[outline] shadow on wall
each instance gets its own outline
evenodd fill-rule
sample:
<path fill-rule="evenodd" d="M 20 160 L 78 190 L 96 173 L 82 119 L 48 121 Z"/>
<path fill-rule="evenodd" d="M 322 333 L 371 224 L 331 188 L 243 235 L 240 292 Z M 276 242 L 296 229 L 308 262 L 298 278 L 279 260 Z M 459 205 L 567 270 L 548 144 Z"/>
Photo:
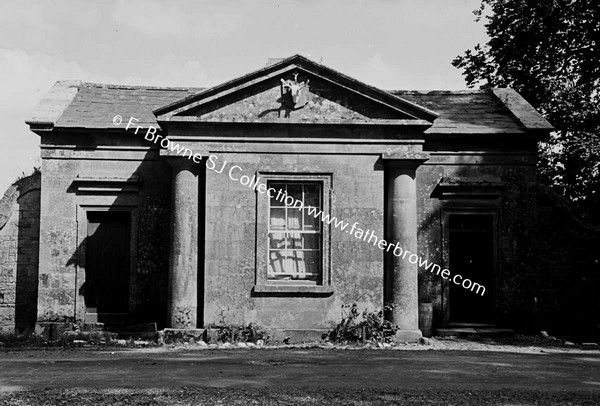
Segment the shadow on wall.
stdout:
<path fill-rule="evenodd" d="M 600 243 L 600 228 L 581 223 L 565 202 L 547 187 L 531 182 L 531 173 L 518 165 L 506 165 L 499 169 L 494 161 L 484 157 L 476 168 L 460 163 L 451 173 L 441 169 L 422 174 L 432 178 L 424 181 L 433 187 L 437 181 L 447 176 L 476 179 L 488 176 L 500 177 L 504 188 L 495 210 L 498 212 L 497 267 L 493 285 L 495 314 L 494 322 L 499 325 L 532 332 L 541 330 L 584 337 L 597 337 L 600 332 L 600 303 L 597 298 L 600 287 L 600 255 L 597 250 Z M 444 206 L 441 201 L 434 203 L 434 209 L 430 214 L 419 218 L 419 247 L 444 247 L 439 236 L 442 232 L 441 221 L 441 210 L 466 208 L 477 210 L 477 200 L 449 202 Z M 443 301 L 453 298 L 444 298 L 442 279 L 438 276 L 420 268 L 419 273 L 419 301 L 432 301 L 434 306 L 434 328 L 443 325 Z M 444 265 L 441 254 L 430 251 L 420 254 Z M 419 205 L 433 197 L 433 190 L 427 190 L 425 196 L 419 196 Z M 452 150 L 451 145 L 437 145 L 429 150 Z"/>
<path fill-rule="evenodd" d="M 110 327 L 122 328 L 143 323 L 156 323 L 161 328 L 165 326 L 166 321 L 171 200 L 171 169 L 167 163 L 143 161 L 130 176 L 114 184 L 116 178 L 88 178 L 84 181 L 76 179 L 66 192 L 77 195 L 78 201 L 88 204 L 81 220 L 83 227 L 78 230 L 82 233 L 76 251 L 65 260 L 65 266 L 80 270 L 82 279 L 75 293 L 72 287 L 53 287 L 51 281 L 40 280 L 46 292 L 62 290 L 67 296 L 75 294 L 82 303 L 77 308 L 86 323 L 100 322 Z M 120 192 L 114 192 L 114 187 L 120 188 Z"/>
<path fill-rule="evenodd" d="M 479 151 L 488 149 L 498 153 L 479 157 L 475 165 L 471 157 L 457 156 L 452 164 L 420 167 L 416 181 L 429 187 L 419 189 L 418 204 L 419 215 L 418 232 L 420 255 L 441 266 L 449 268 L 451 275 L 464 272 L 447 263 L 450 256 L 449 231 L 442 226 L 444 213 L 466 213 L 470 214 L 495 213 L 497 220 L 496 238 L 494 242 L 495 252 L 492 256 L 495 269 L 487 282 L 485 302 L 473 292 L 466 292 L 459 306 L 473 308 L 485 305 L 491 309 L 486 317 L 487 323 L 520 329 L 524 329 L 534 324 L 534 302 L 537 295 L 535 282 L 537 278 L 535 250 L 536 229 L 535 203 L 536 199 L 535 167 L 523 167 L 520 158 L 514 160 L 501 154 L 508 151 L 501 137 L 488 136 L 485 140 L 473 139 L 470 144 L 464 144 L 461 139 L 430 139 L 424 146 L 425 151 L 444 151 L 451 153 L 466 151 Z M 463 319 L 456 320 L 452 313 L 452 287 L 451 282 L 421 268 L 419 272 L 419 301 L 433 303 L 433 328 L 440 327 L 453 322 L 468 322 L 481 323 L 474 314 L 465 314 Z M 441 182 L 450 183 L 455 179 L 463 181 L 466 192 L 460 189 L 443 197 L 437 192 Z M 480 193 L 485 184 L 498 182 L 501 192 L 497 197 Z M 469 253 L 471 248 L 468 244 L 458 251 Z M 524 149 L 531 149 L 529 145 L 523 145 Z M 477 276 L 474 280 L 482 281 Z M 480 252 L 474 249 L 473 254 Z M 515 148 L 512 144 L 508 149 Z"/>
<path fill-rule="evenodd" d="M 40 195 L 41 173 L 36 170 L 33 174 L 18 180 L 9 187 L 0 201 L 0 330 L 21 330 L 33 329 L 36 319 L 38 275 L 40 207 Z"/>

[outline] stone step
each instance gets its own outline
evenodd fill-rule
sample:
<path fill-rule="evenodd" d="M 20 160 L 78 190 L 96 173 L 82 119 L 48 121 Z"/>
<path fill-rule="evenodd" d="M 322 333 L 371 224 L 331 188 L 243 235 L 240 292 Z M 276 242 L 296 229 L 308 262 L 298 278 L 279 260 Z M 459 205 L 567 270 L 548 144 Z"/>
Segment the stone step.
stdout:
<path fill-rule="evenodd" d="M 133 338 L 152 339 L 156 339 L 158 334 L 157 323 L 144 323 L 146 324 L 130 325 L 125 327 L 119 330 L 119 338 Z"/>
<path fill-rule="evenodd" d="M 456 328 L 454 327 L 460 328 L 464 327 L 468 328 L 472 327 L 473 328 L 493 328 L 497 327 L 493 324 L 487 323 L 478 323 L 458 322 L 451 322 L 446 326 L 444 327 Z"/>
<path fill-rule="evenodd" d="M 510 336 L 514 335 L 514 330 L 506 328 L 499 328 L 493 325 L 481 324 L 457 323 L 453 323 L 445 327 L 441 327 L 434 330 L 436 336 L 446 337 L 449 336 L 501 336 Z"/>

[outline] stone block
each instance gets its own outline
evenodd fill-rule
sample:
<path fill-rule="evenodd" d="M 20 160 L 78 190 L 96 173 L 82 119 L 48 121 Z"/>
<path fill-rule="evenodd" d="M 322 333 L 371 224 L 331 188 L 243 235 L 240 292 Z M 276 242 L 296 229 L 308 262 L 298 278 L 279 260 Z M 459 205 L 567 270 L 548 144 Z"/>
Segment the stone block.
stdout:
<path fill-rule="evenodd" d="M 399 343 L 405 343 L 403 342 L 414 343 L 419 342 L 422 337 L 421 331 L 417 329 L 418 330 L 398 330 L 394 337 L 394 342 Z"/>

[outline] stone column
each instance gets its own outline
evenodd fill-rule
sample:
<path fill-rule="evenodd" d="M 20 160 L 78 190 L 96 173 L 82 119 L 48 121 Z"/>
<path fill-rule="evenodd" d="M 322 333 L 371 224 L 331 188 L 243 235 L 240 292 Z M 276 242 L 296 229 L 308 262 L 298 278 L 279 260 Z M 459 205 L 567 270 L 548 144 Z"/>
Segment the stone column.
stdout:
<path fill-rule="evenodd" d="M 171 247 L 169 263 L 168 302 L 168 328 L 196 328 L 198 312 L 198 219 L 199 207 L 199 177 L 201 166 L 185 158 L 168 159 L 172 166 L 172 186 Z"/>
<path fill-rule="evenodd" d="M 396 342 L 413 342 L 418 341 L 422 334 L 418 327 L 418 264 L 409 262 L 409 256 L 417 253 L 417 218 L 416 195 L 416 169 L 426 159 L 423 154 L 419 154 L 410 158 L 400 159 L 384 156 L 388 173 L 387 186 L 387 241 L 391 244 L 397 244 L 403 249 L 400 256 L 389 253 L 388 262 L 388 271 L 391 277 L 387 279 L 391 282 L 391 300 L 395 307 L 391 313 L 391 320 L 399 329 L 396 335 Z"/>

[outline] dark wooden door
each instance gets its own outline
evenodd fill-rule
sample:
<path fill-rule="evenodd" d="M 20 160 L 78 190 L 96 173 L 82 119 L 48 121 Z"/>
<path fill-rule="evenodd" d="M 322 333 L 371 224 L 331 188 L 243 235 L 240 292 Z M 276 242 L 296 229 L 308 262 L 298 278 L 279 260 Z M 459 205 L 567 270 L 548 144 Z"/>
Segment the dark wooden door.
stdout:
<path fill-rule="evenodd" d="M 84 293 L 85 297 L 86 313 L 97 314 L 97 321 L 108 323 L 112 322 L 125 321 L 129 306 L 130 251 L 130 231 L 131 218 L 129 212 L 88 212 L 88 221 L 86 251 L 86 275 Z"/>
<path fill-rule="evenodd" d="M 467 279 L 485 286 L 485 292 L 483 296 L 450 281 L 450 292 L 449 296 L 450 308 L 450 322 L 480 323 L 492 323 L 494 316 L 494 217 L 490 214 L 449 214 L 449 264 L 452 275 L 461 274 L 463 280 Z"/>

